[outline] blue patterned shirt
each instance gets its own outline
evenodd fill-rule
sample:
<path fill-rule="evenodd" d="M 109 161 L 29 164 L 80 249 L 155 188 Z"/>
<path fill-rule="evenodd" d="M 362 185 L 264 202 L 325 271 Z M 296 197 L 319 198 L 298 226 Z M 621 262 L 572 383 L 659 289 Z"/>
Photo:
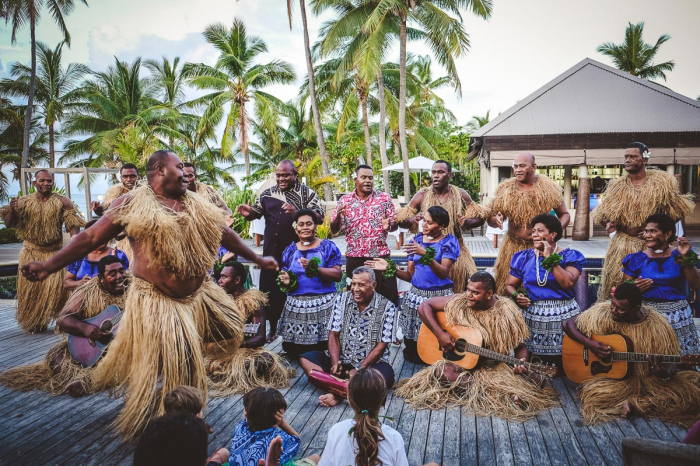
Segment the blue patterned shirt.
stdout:
<path fill-rule="evenodd" d="M 331 319 L 327 330 L 340 333 L 340 363 L 358 367 L 375 347 L 380 343 L 391 343 L 396 309 L 394 304 L 378 293 L 376 293 L 364 311 L 360 312 L 357 304 L 354 300 L 351 292 L 346 292 L 339 295 L 336 299 Z M 389 348 L 388 345 L 380 360 L 389 363 Z"/>
<path fill-rule="evenodd" d="M 269 446 L 273 439 L 279 436 L 282 438 L 282 452 L 280 464 L 283 465 L 294 458 L 297 454 L 300 447 L 300 438 L 289 434 L 278 427 L 272 427 L 268 429 L 251 432 L 245 419 L 236 426 L 234 433 L 230 449 L 229 466 L 257 466 L 259 459 L 265 460 Z"/>

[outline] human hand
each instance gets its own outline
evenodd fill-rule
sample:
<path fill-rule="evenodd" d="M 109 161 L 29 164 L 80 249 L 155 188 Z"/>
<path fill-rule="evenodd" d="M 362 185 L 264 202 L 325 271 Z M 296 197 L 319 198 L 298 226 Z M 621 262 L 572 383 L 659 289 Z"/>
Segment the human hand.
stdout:
<path fill-rule="evenodd" d="M 548 241 L 543 241 L 542 243 L 544 247 L 543 252 L 543 257 L 548 257 L 556 251 L 557 247 L 556 243 L 555 242 L 551 240 L 546 240 Z"/>
<path fill-rule="evenodd" d="M 13 197 L 10 201 L 9 207 L 10 205 L 10 210 L 15 211 L 17 210 L 18 203 L 18 199 L 17 197 Z"/>
<path fill-rule="evenodd" d="M 297 211 L 296 207 L 290 204 L 285 202 L 286 203 L 283 203 L 281 207 L 284 212 L 288 214 L 293 216 Z"/>
<path fill-rule="evenodd" d="M 364 265 L 378 271 L 384 271 L 388 268 L 388 263 L 385 259 L 381 258 L 376 258 L 374 259 L 366 260 Z"/>
<path fill-rule="evenodd" d="M 468 219 L 466 216 L 462 215 L 461 215 L 459 216 L 458 217 L 458 221 L 461 229 L 462 227 L 463 229 L 464 225 Z"/>
<path fill-rule="evenodd" d="M 25 264 L 21 267 L 21 271 L 27 280 L 35 282 L 42 281 L 46 279 L 50 274 L 44 262 L 35 262 L 37 261 Z"/>
<path fill-rule="evenodd" d="M 531 300 L 525 294 L 521 293 L 519 293 L 516 298 L 516 303 L 519 307 L 524 308 L 528 308 L 531 304 Z"/>
<path fill-rule="evenodd" d="M 608 361 L 612 354 L 612 347 L 611 347 L 600 342 L 599 341 L 591 340 L 591 344 L 587 345 L 591 352 L 593 352 L 595 356 L 599 359 L 603 361 Z"/>
<path fill-rule="evenodd" d="M 338 206 L 336 213 L 336 218 L 337 218 L 341 220 L 345 217 L 345 213 L 347 205 L 343 203 Z"/>
<path fill-rule="evenodd" d="M 82 284 L 86 283 L 91 280 L 92 277 L 88 275 L 86 275 L 80 280 L 81 284 Z"/>
<path fill-rule="evenodd" d="M 382 224 L 382 228 L 385 232 L 389 231 L 391 227 L 391 223 L 389 219 L 385 216 L 384 215 L 381 222 Z"/>
<path fill-rule="evenodd" d="M 452 336 L 448 332 L 442 331 L 437 336 L 439 346 L 443 352 L 447 352 L 452 351 L 455 347 L 456 342 Z"/>
<path fill-rule="evenodd" d="M 417 214 L 413 217 L 414 222 L 417 224 L 421 221 L 423 220 L 424 216 L 425 215 L 421 212 Z"/>
<path fill-rule="evenodd" d="M 268 256 L 263 256 L 257 258 L 255 262 L 259 267 L 260 269 L 265 270 L 279 270 L 279 266 L 275 258 Z"/>
<path fill-rule="evenodd" d="M 280 436 L 276 436 L 271 442 L 268 448 L 267 455 L 267 460 L 260 459 L 258 462 L 258 466 L 280 466 L 280 462 L 282 453 L 282 439 Z"/>
<path fill-rule="evenodd" d="M 605 224 L 605 231 L 607 235 L 609 235 L 618 229 L 615 221 L 606 221 Z"/>
<path fill-rule="evenodd" d="M 518 364 L 513 367 L 513 373 L 517 375 L 526 374 L 529 372 L 525 365 L 524 365 L 527 361 L 524 359 L 520 359 L 520 360 L 523 364 Z"/>
<path fill-rule="evenodd" d="M 685 258 L 688 253 L 690 252 L 691 248 L 691 246 L 686 237 L 678 237 L 677 240 L 677 249 L 681 257 Z"/>
<path fill-rule="evenodd" d="M 330 373 L 335 376 L 340 376 L 342 373 L 342 365 L 340 361 L 339 361 L 331 365 L 330 372 Z"/>
<path fill-rule="evenodd" d="M 282 270 L 279 274 L 279 278 L 281 283 L 286 286 L 289 285 L 290 281 L 290 277 L 288 273 L 286 271 Z"/>
<path fill-rule="evenodd" d="M 349 371 L 348 370 L 347 376 L 348 374 L 348 379 L 350 379 L 357 373 L 357 369 L 354 369 L 354 368 Z"/>
<path fill-rule="evenodd" d="M 112 333 L 102 331 L 97 325 L 88 324 L 88 328 L 84 332 L 84 337 L 90 340 L 95 341 L 108 336 Z"/>
<path fill-rule="evenodd" d="M 252 208 L 250 205 L 246 204 L 241 204 L 236 208 L 237 212 L 245 218 L 248 219 L 252 212 Z"/>
<path fill-rule="evenodd" d="M 403 247 L 407 254 L 411 254 L 415 255 L 422 256 L 426 254 L 426 249 L 418 244 L 412 241 L 410 242 L 405 244 Z"/>
<path fill-rule="evenodd" d="M 652 285 L 654 280 L 650 279 L 643 279 L 643 277 L 638 277 L 640 278 L 635 279 L 633 283 L 636 286 L 643 292 L 648 290 Z"/>
<path fill-rule="evenodd" d="M 276 423 L 277 426 L 281 426 L 284 422 L 284 409 L 279 409 L 274 415 Z"/>
<path fill-rule="evenodd" d="M 495 221 L 499 229 L 503 229 L 504 219 L 503 213 L 499 212 L 495 215 Z"/>
<path fill-rule="evenodd" d="M 303 258 L 298 259 L 299 264 L 305 269 L 307 269 L 310 262 L 310 260 L 302 257 Z"/>
<path fill-rule="evenodd" d="M 648 355 L 646 358 L 649 368 L 650 374 L 663 379 L 667 379 L 671 377 L 675 372 L 674 370 L 671 370 L 672 365 L 665 364 L 661 364 L 659 356 Z"/>

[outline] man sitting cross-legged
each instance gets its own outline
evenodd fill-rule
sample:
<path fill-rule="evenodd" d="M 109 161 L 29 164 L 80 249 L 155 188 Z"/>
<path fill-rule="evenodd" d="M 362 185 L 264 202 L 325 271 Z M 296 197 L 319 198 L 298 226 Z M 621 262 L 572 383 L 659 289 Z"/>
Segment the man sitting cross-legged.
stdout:
<path fill-rule="evenodd" d="M 608 421 L 618 416 L 626 417 L 633 413 L 655 417 L 689 426 L 700 417 L 700 373 L 693 371 L 678 371 L 676 364 L 660 364 L 658 358 L 648 357 L 646 363 L 634 363 L 632 376 L 622 380 L 607 378 L 598 378 L 587 381 L 580 385 L 581 413 L 585 423 L 590 424 Z M 587 348 L 601 360 L 609 360 L 612 354 L 612 347 L 591 339 L 592 335 L 623 334 L 631 340 L 634 352 L 649 354 L 679 355 L 681 351 L 675 332 L 665 317 L 653 309 L 642 306 L 642 293 L 633 283 L 623 283 L 614 289 L 612 300 L 598 303 L 578 316 L 565 322 L 564 329 L 567 335 Z"/>
<path fill-rule="evenodd" d="M 493 415 L 515 420 L 525 420 L 536 415 L 541 411 L 557 405 L 556 393 L 551 387 L 544 387 L 539 376 L 527 372 L 524 366 L 517 366 L 513 369 L 504 363 L 482 357 L 475 369 L 467 370 L 445 360 L 439 361 L 397 384 L 396 395 L 405 399 L 416 409 L 441 409 L 449 404 L 465 407 L 467 411 L 482 416 Z M 444 312 L 448 324 L 473 328 L 480 331 L 484 346 L 493 351 L 526 360 L 527 349 L 524 343 L 528 335 L 528 328 L 520 310 L 512 300 L 495 295 L 496 283 L 492 276 L 485 272 L 477 272 L 469 278 L 466 292 L 457 295 L 432 298 L 422 303 L 419 312 L 424 325 L 436 336 L 443 351 L 454 350 L 456 340 L 441 328 L 436 318 L 436 313 Z"/>
<path fill-rule="evenodd" d="M 244 339 L 240 346 L 230 345 L 228 341 L 211 342 L 207 346 L 205 364 L 209 380 L 209 386 L 216 391 L 216 396 L 225 396 L 246 393 L 258 387 L 287 388 L 295 372 L 286 365 L 278 354 L 262 348 L 266 341 L 266 324 L 265 309 L 268 303 L 267 294 L 254 289 L 246 290 L 244 286 L 246 281 L 247 273 L 246 267 L 241 262 L 231 261 L 226 263 L 220 274 L 218 283 L 235 302 L 245 318 Z"/>
<path fill-rule="evenodd" d="M 56 330 L 95 341 L 108 335 L 98 327 L 83 321 L 101 314 L 110 305 L 115 305 L 123 311 L 127 284 L 124 264 L 115 256 L 110 255 L 102 258 L 98 263 L 98 275 L 78 287 L 58 316 Z M 41 362 L 11 369 L 0 375 L 0 383 L 19 390 L 32 390 L 37 389 L 56 394 L 63 393 L 69 383 L 74 382 L 81 385 L 84 391 L 89 391 L 89 375 L 94 366 L 87 369 L 74 361 L 68 350 L 67 340 L 64 340 L 49 350 Z"/>
<path fill-rule="evenodd" d="M 384 378 L 388 389 L 392 387 L 395 379 L 395 374 L 389 362 L 389 351 L 388 346 L 391 342 L 395 315 L 395 306 L 385 297 L 375 292 L 376 284 L 374 271 L 368 267 L 363 266 L 355 269 L 352 275 L 351 291 L 338 295 L 329 324 L 329 352 L 313 351 L 302 354 L 299 362 L 307 376 L 313 371 L 321 371 L 337 377 L 351 378 L 359 368 L 371 367 L 379 371 Z M 329 393 L 318 398 L 322 406 L 333 406 L 341 401 L 342 397 Z"/>

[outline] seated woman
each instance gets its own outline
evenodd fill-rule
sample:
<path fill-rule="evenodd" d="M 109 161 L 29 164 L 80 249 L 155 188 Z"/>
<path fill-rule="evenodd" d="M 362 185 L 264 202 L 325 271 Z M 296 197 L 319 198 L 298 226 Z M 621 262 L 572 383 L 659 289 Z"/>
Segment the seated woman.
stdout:
<path fill-rule="evenodd" d="M 677 249 L 669 245 L 675 238 L 675 222 L 667 214 L 654 214 L 647 219 L 643 234 L 646 243 L 644 250 L 628 255 L 623 259 L 622 268 L 625 280 L 631 280 L 643 292 L 644 306 L 653 308 L 664 316 L 675 331 L 681 347 L 682 354 L 700 354 L 700 342 L 694 321 L 692 309 L 686 299 L 686 291 L 688 286 L 694 290 L 700 289 L 700 274 L 697 268 L 697 257 L 686 238 L 679 237 Z"/>
<path fill-rule="evenodd" d="M 581 312 L 574 295 L 574 287 L 580 276 L 585 260 L 584 256 L 576 250 L 558 247 L 556 243 L 564 235 L 560 221 L 551 214 L 540 214 L 532 220 L 532 232 L 533 248 L 515 253 L 511 261 L 510 274 L 506 283 L 506 291 L 515 301 L 521 309 L 531 335 L 526 341 L 528 352 L 561 368 L 561 360 L 563 333 L 563 323 Z"/>
<path fill-rule="evenodd" d="M 405 347 L 404 352 L 405 359 L 411 362 L 422 363 L 417 352 L 417 341 L 422 322 L 418 313 L 418 308 L 422 302 L 433 297 L 453 295 L 454 282 L 449 278 L 450 270 L 460 255 L 460 246 L 458 240 L 451 234 L 445 234 L 445 230 L 449 225 L 450 219 L 449 214 L 443 207 L 433 206 L 426 211 L 423 218 L 423 232 L 418 234 L 403 247 L 407 253 L 408 265 L 407 270 L 397 270 L 396 275 L 399 279 L 412 283 L 411 289 L 403 295 L 399 324 L 403 331 Z M 367 261 L 367 265 L 377 270 L 386 270 L 387 261 L 381 258 Z"/>
<path fill-rule="evenodd" d="M 91 252 L 84 258 L 66 267 L 63 284 L 65 289 L 72 291 L 82 284 L 85 283 L 96 276 L 98 272 L 98 263 L 104 256 L 114 255 L 121 261 L 127 271 L 129 267 L 129 260 L 126 254 L 122 251 L 118 249 L 110 247 L 109 244 L 105 244 Z M 86 230 L 96 223 L 99 219 L 94 219 L 87 223 L 84 230 Z"/>

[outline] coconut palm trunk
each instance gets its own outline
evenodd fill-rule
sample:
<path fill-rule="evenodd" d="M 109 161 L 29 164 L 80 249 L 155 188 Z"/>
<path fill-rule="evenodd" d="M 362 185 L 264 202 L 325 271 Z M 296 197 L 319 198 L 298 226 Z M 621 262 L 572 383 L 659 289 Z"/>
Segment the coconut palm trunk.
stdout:
<path fill-rule="evenodd" d="M 36 78 L 36 11 L 33 6 L 30 10 L 30 16 L 29 20 L 30 24 L 31 58 L 31 72 L 24 129 L 23 136 L 23 143 L 21 163 L 21 168 L 29 168 L 30 135 L 35 88 Z M 26 180 L 24 176 L 20 177 L 21 190 L 26 193 Z"/>
<path fill-rule="evenodd" d="M 308 78 L 309 90 L 315 129 L 321 162 L 322 173 L 323 177 L 328 177 L 330 174 L 326 149 L 319 108 L 316 96 L 315 79 L 313 67 L 313 63 L 310 50 L 310 43 L 308 31 L 307 19 L 304 0 L 300 0 L 300 8 L 303 26 L 305 48 Z M 324 198 L 327 202 L 332 200 L 332 191 L 330 183 L 325 183 L 323 187 L 324 189 Z"/>
<path fill-rule="evenodd" d="M 363 124 L 365 140 L 366 158 L 366 162 L 369 166 L 373 166 L 372 165 L 371 142 L 369 124 L 367 102 L 367 95 L 363 90 L 363 93 L 360 97 L 363 119 Z"/>
<path fill-rule="evenodd" d="M 241 101 L 239 105 L 239 117 L 240 121 L 239 125 L 240 133 L 240 149 L 244 156 L 244 160 L 246 177 L 249 177 L 251 175 L 250 164 L 249 149 L 247 129 L 247 121 L 245 107 L 245 102 Z"/>
<path fill-rule="evenodd" d="M 384 83 L 382 71 L 380 69 L 377 75 L 378 94 L 380 114 L 379 117 L 379 146 L 382 168 L 386 168 L 388 166 L 388 162 L 386 148 L 386 108 L 384 98 Z M 383 171 L 382 174 L 384 191 L 391 194 L 389 178 L 389 171 Z"/>
<path fill-rule="evenodd" d="M 407 16 L 405 12 L 399 13 L 400 19 L 400 29 L 399 33 L 400 45 L 400 75 L 399 98 L 399 132 L 400 146 L 404 169 L 403 175 L 404 193 L 405 201 L 408 202 L 411 196 L 410 189 L 410 183 L 408 159 L 408 153 L 406 127 L 406 95 L 407 91 L 406 84 L 406 64 L 407 42 Z"/>
<path fill-rule="evenodd" d="M 52 123 L 48 125 L 49 147 L 49 168 L 55 168 L 55 135 L 54 124 Z"/>

